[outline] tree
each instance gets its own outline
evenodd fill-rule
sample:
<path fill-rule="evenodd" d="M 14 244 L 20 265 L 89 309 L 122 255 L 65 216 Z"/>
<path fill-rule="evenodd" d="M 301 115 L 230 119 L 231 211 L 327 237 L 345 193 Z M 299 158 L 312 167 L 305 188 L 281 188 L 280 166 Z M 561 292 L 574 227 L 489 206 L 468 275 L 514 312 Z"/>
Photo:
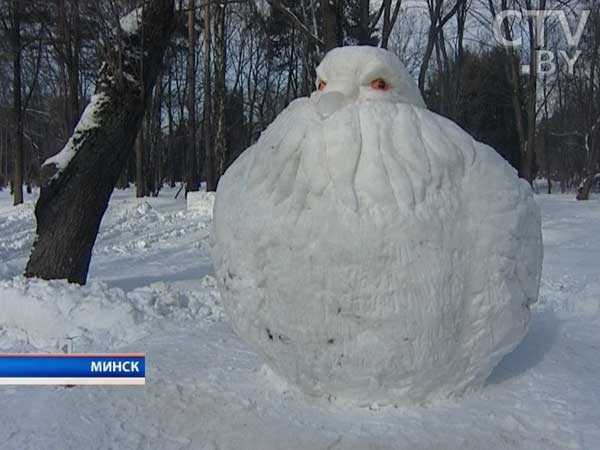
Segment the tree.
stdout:
<path fill-rule="evenodd" d="M 383 8 L 383 22 L 381 44 L 380 46 L 387 49 L 389 44 L 389 39 L 391 35 L 393 29 L 397 21 L 401 5 L 403 0 L 396 0 L 396 2 L 392 13 L 392 0 L 383 0 L 381 8 Z"/>
<path fill-rule="evenodd" d="M 196 98 L 196 21 L 195 0 L 189 0 L 188 9 L 188 59 L 187 63 L 188 75 L 188 99 L 187 103 L 188 115 L 188 134 L 187 157 L 187 173 L 186 192 L 194 191 L 198 191 L 200 184 L 199 179 L 197 145 Z"/>
<path fill-rule="evenodd" d="M 65 88 L 65 120 L 67 135 L 72 133 L 76 125 L 80 113 L 79 88 L 81 37 L 80 21 L 79 0 L 58 0 L 59 27 L 59 36 L 53 40 L 61 66 L 61 77 L 67 79 L 63 81 Z M 67 68 L 65 77 L 63 65 Z"/>
<path fill-rule="evenodd" d="M 215 54 L 215 78 L 214 95 L 215 109 L 214 111 L 216 134 L 215 133 L 213 169 L 216 183 L 225 170 L 225 164 L 227 152 L 226 143 L 226 123 L 225 110 L 226 88 L 225 80 L 226 64 L 225 20 L 225 13 L 226 5 L 222 3 L 215 6 L 214 22 Z"/>
<path fill-rule="evenodd" d="M 79 123 L 71 140 L 58 156 L 46 162 L 42 168 L 42 187 L 35 211 L 37 222 L 37 237 L 25 271 L 25 276 L 49 279 L 67 279 L 71 282 L 85 284 L 93 247 L 102 218 L 115 185 L 133 146 L 144 112 L 143 100 L 153 89 L 167 43 L 174 27 L 174 0 L 153 0 L 146 3 L 141 14 L 136 10 L 120 21 L 122 28 L 106 50 L 107 59 L 100 70 L 95 95 Z M 143 15 L 143 22 L 139 23 L 139 15 Z M 139 72 L 140 60 L 143 73 Z"/>
<path fill-rule="evenodd" d="M 21 34 L 21 26 L 23 10 L 23 6 L 21 0 L 11 0 L 8 6 L 8 10 L 9 14 L 8 23 L 2 17 L 4 29 L 9 36 L 11 48 L 13 79 L 13 118 L 14 140 L 13 196 L 14 206 L 23 203 L 23 176 L 24 142 L 23 119 L 22 96 L 22 52 L 23 48 Z"/>
<path fill-rule="evenodd" d="M 430 24 L 427 37 L 427 42 L 424 55 L 421 64 L 418 77 L 418 85 L 421 92 L 425 93 L 425 83 L 427 72 L 432 55 L 441 32 L 446 23 L 454 16 L 459 8 L 466 0 L 454 0 L 453 6 L 446 12 L 444 12 L 444 0 L 427 0 L 428 12 L 429 12 Z"/>
<path fill-rule="evenodd" d="M 376 31 L 376 26 L 379 19 L 379 13 L 372 13 L 370 7 L 370 0 L 358 0 L 350 2 L 346 2 L 344 14 L 345 24 L 346 42 L 356 45 L 365 45 L 376 46 L 379 40 Z"/>
<path fill-rule="evenodd" d="M 204 91 L 203 114 L 203 134 L 204 148 L 206 160 L 207 191 L 215 191 L 217 186 L 217 179 L 214 166 L 214 152 L 212 142 L 212 97 L 211 93 L 212 89 L 211 72 L 211 7 L 210 3 L 206 2 L 203 8 L 203 19 L 204 27 L 203 48 L 204 52 L 203 57 L 203 71 Z"/>
<path fill-rule="evenodd" d="M 520 159 L 519 139 L 516 130 L 511 98 L 512 85 L 508 75 L 505 71 L 496 69 L 509 64 L 507 55 L 502 48 L 495 48 L 489 51 L 478 54 L 466 51 L 460 62 L 462 67 L 460 71 L 455 68 L 459 63 L 455 60 L 450 69 L 454 73 L 461 77 L 458 84 L 463 86 L 462 96 L 464 97 L 459 114 L 453 119 L 476 139 L 491 146 L 514 167 L 518 170 Z M 444 115 L 450 116 L 453 112 L 448 110 L 442 111 L 444 103 L 440 86 L 442 82 L 438 80 L 446 75 L 441 73 L 443 69 L 438 69 L 433 75 L 425 96 L 427 103 L 432 110 Z"/>
<path fill-rule="evenodd" d="M 320 0 L 320 9 L 323 26 L 323 39 L 325 46 L 325 50 L 328 51 L 340 45 L 338 38 L 338 7 L 342 0 Z"/>
<path fill-rule="evenodd" d="M 598 172 L 598 162 L 600 158 L 600 111 L 598 111 L 596 96 L 599 94 L 595 88 L 598 76 L 597 71 L 598 59 L 598 55 L 600 47 L 600 8 L 595 4 L 592 10 L 591 17 L 592 19 L 590 29 L 591 52 L 588 58 L 590 62 L 589 75 L 590 80 L 587 88 L 588 110 L 586 116 L 589 124 L 587 132 L 585 136 L 586 162 L 585 169 L 585 178 L 576 196 L 577 200 L 588 200 L 589 196 L 595 177 Z"/>

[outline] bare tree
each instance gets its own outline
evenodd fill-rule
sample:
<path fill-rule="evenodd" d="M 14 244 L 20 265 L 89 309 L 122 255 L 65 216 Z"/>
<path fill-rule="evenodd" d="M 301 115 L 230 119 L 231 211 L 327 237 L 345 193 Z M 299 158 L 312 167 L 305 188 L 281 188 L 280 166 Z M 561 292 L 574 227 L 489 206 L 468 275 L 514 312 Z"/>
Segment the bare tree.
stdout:
<path fill-rule="evenodd" d="M 458 9 L 466 0 L 455 0 L 451 8 L 447 11 L 444 10 L 444 0 L 427 0 L 430 23 L 427 38 L 427 42 L 424 55 L 421 64 L 418 77 L 418 85 L 421 92 L 425 93 L 425 83 L 430 61 L 440 33 L 445 25 L 456 13 Z"/>
<path fill-rule="evenodd" d="M 592 9 L 591 18 L 591 51 L 589 57 L 590 62 L 589 75 L 589 82 L 586 91 L 588 102 L 587 115 L 587 119 L 590 123 L 589 127 L 585 136 L 586 162 L 585 167 L 585 178 L 577 194 L 577 200 L 588 200 L 595 176 L 598 172 L 598 162 L 600 158 L 600 152 L 598 148 L 600 145 L 600 113 L 596 105 L 595 96 L 599 94 L 596 89 L 596 85 L 598 76 L 597 70 L 598 60 L 598 55 L 600 48 L 600 12 L 597 5 Z"/>
<path fill-rule="evenodd" d="M 338 4 L 342 0 L 320 0 L 320 6 L 321 16 L 323 23 L 323 39 L 325 46 L 325 50 L 328 51 L 338 46 L 339 44 L 337 31 L 338 27 Z"/>
<path fill-rule="evenodd" d="M 392 0 L 383 0 L 382 4 L 383 12 L 383 21 L 381 42 L 380 46 L 387 49 L 389 44 L 389 39 L 393 29 L 397 21 L 401 6 L 403 0 L 396 0 L 396 2 L 392 13 Z"/>
<path fill-rule="evenodd" d="M 211 5 L 207 2 L 203 8 L 203 21 L 204 25 L 203 48 L 203 71 L 204 91 L 203 114 L 203 135 L 204 149 L 206 157 L 206 164 L 207 190 L 211 191 L 215 191 L 217 186 L 217 179 L 214 164 L 214 151 L 212 141 L 212 97 L 211 93 L 212 89 L 211 70 L 211 27 L 212 23 L 211 12 Z"/>
<path fill-rule="evenodd" d="M 200 185 L 198 171 L 197 136 L 196 107 L 196 19 L 195 0 L 189 0 L 188 7 L 188 59 L 187 63 L 188 75 L 187 87 L 188 99 L 187 103 L 188 115 L 188 134 L 187 157 L 187 169 L 186 192 L 194 191 L 198 191 Z"/>
<path fill-rule="evenodd" d="M 13 84 L 13 105 L 12 112 L 13 118 L 14 140 L 13 195 L 14 206 L 23 203 L 23 176 L 24 142 L 22 98 L 22 53 L 23 49 L 21 33 L 21 26 L 23 10 L 22 2 L 19 0 L 11 0 L 8 5 L 8 21 L 2 16 L 3 26 L 9 37 L 11 50 L 12 62 Z"/>
<path fill-rule="evenodd" d="M 131 150 L 144 113 L 143 98 L 151 92 L 161 65 L 164 51 L 174 26 L 174 0 L 153 0 L 145 3 L 142 23 L 134 27 L 129 26 L 136 16 L 128 16 L 125 33 L 118 33 L 119 45 L 110 42 L 106 60 L 102 67 L 97 81 L 96 96 L 86 110 L 86 117 L 77 126 L 73 137 L 61 155 L 42 167 L 42 187 L 35 211 L 37 222 L 37 237 L 25 271 L 25 276 L 67 280 L 85 285 L 94 244 L 102 218 L 115 185 Z M 142 60 L 143 74 L 138 72 Z M 115 73 L 118 67 L 123 73 Z"/>
<path fill-rule="evenodd" d="M 225 128 L 226 126 L 225 107 L 226 87 L 225 83 L 226 67 L 225 17 L 226 4 L 216 4 L 214 17 L 215 45 L 215 78 L 214 95 L 215 109 L 214 114 L 216 123 L 215 126 L 216 130 L 214 146 L 214 168 L 215 178 L 217 182 L 221 175 L 224 173 L 227 149 L 226 144 Z"/>

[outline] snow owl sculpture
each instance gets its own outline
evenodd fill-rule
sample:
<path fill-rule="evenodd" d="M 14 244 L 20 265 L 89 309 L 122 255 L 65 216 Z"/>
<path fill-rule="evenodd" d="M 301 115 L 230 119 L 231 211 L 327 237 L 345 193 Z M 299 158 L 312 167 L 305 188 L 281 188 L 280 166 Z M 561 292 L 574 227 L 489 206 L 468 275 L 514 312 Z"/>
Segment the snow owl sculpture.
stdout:
<path fill-rule="evenodd" d="M 250 343 L 274 371 L 309 394 L 334 396 L 360 403 L 418 402 L 459 393 L 472 386 L 482 385 L 502 357 L 515 348 L 527 332 L 531 304 L 537 300 L 542 260 L 540 213 L 529 187 L 493 149 L 475 140 L 453 122 L 428 110 L 413 80 L 396 56 L 386 50 L 368 47 L 343 47 L 329 52 L 317 69 L 317 90 L 308 98 L 295 99 L 227 171 L 218 184 L 211 246 L 222 299 L 236 332 Z"/>

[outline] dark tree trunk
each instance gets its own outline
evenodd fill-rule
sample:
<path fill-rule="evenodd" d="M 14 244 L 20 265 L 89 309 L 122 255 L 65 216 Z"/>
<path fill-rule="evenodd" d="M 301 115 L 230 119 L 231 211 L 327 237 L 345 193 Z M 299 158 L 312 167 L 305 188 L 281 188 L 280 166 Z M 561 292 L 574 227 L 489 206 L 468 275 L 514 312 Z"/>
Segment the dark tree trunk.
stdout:
<path fill-rule="evenodd" d="M 382 6 L 384 9 L 383 15 L 384 19 L 383 22 L 381 44 L 380 44 L 382 48 L 388 48 L 389 40 L 391 33 L 396 22 L 400 11 L 402 0 L 397 0 L 392 14 L 392 0 L 384 0 Z"/>
<path fill-rule="evenodd" d="M 173 118 L 173 109 L 172 86 L 172 74 L 171 69 L 169 69 L 167 87 L 167 108 L 168 128 L 169 132 L 167 140 L 167 153 L 166 157 L 167 161 L 167 169 L 169 173 L 169 184 L 171 188 L 175 187 L 175 161 L 173 151 L 173 137 L 174 133 Z"/>
<path fill-rule="evenodd" d="M 600 115 L 592 126 L 586 137 L 586 146 L 588 150 L 588 157 L 586 162 L 585 175 L 585 179 L 582 185 L 578 190 L 576 198 L 578 200 L 588 200 L 592 189 L 595 176 L 598 172 L 598 160 L 600 155 L 597 144 L 600 140 Z"/>
<path fill-rule="evenodd" d="M 14 206 L 23 203 L 23 163 L 24 141 L 23 118 L 22 97 L 21 60 L 22 56 L 21 33 L 21 5 L 20 0 L 13 0 L 12 48 L 13 64 L 13 107 L 15 138 L 13 189 Z"/>
<path fill-rule="evenodd" d="M 336 5 L 337 1 L 329 0 L 321 0 L 320 3 L 321 14 L 323 23 L 323 40 L 325 44 L 325 50 L 328 51 L 338 46 L 337 31 L 338 26 L 337 21 L 337 7 Z"/>
<path fill-rule="evenodd" d="M 64 91 L 64 108 L 65 128 L 68 135 L 72 134 L 78 121 L 80 111 L 79 94 L 80 60 L 81 36 L 79 0 L 61 0 L 57 2 L 59 35 L 55 40 L 55 45 L 60 63 L 60 76 Z"/>
<path fill-rule="evenodd" d="M 526 107 L 527 120 L 526 139 L 525 145 L 522 149 L 522 159 L 521 176 L 531 184 L 535 175 L 534 170 L 534 164 L 536 133 L 537 101 L 537 82 L 538 74 L 537 70 L 538 62 L 538 53 L 537 38 L 538 30 L 535 22 L 530 18 L 528 21 L 529 37 L 530 63 L 530 68 L 527 85 L 527 92 L 526 96 L 527 100 Z M 545 10 L 545 0 L 541 0 L 537 6 L 538 10 Z M 526 0 L 526 5 L 529 10 L 533 9 L 529 0 Z"/>
<path fill-rule="evenodd" d="M 585 169 L 585 179 L 582 185 L 578 190 L 576 200 L 588 200 L 589 198 L 595 176 L 598 171 L 598 161 L 599 157 L 598 142 L 600 142 L 600 115 L 597 115 L 594 101 L 595 91 L 596 68 L 598 60 L 598 50 L 600 46 L 600 36 L 596 26 L 593 37 L 592 58 L 590 65 L 590 78 L 587 95 L 590 100 L 588 108 L 588 120 L 593 120 L 593 117 L 597 117 L 590 127 L 585 139 L 586 139 L 587 159 Z"/>
<path fill-rule="evenodd" d="M 211 71 L 211 60 L 210 56 L 211 46 L 211 25 L 212 21 L 211 14 L 211 6 L 207 1 L 203 8 L 204 20 L 204 37 L 203 44 L 204 48 L 203 63 L 204 96 L 203 109 L 203 128 L 202 133 L 203 137 L 204 151 L 206 160 L 205 165 L 206 169 L 207 191 L 216 191 L 217 183 L 214 164 L 214 150 L 212 144 L 212 125 L 211 121 L 212 113 L 212 97 L 211 92 L 212 88 Z"/>
<path fill-rule="evenodd" d="M 370 0 L 360 0 L 359 5 L 359 45 L 371 45 L 371 38 L 370 15 Z"/>
<path fill-rule="evenodd" d="M 227 154 L 225 133 L 226 129 L 225 104 L 226 87 L 225 82 L 226 63 L 225 22 L 225 4 L 217 4 L 215 8 L 215 81 L 214 90 L 215 94 L 214 98 L 215 106 L 215 122 L 214 163 L 215 187 L 220 177 L 224 173 L 226 154 Z"/>
<path fill-rule="evenodd" d="M 427 72 L 432 54 L 434 50 L 437 37 L 437 31 L 434 26 L 431 26 L 428 34 L 428 38 L 427 42 L 424 56 L 421 64 L 418 76 L 418 86 L 420 91 L 424 96 L 425 92 L 425 84 Z"/>
<path fill-rule="evenodd" d="M 118 179 L 116 186 L 117 189 L 125 189 L 129 187 L 128 172 L 128 164 L 126 163 Z"/>
<path fill-rule="evenodd" d="M 198 165 L 197 144 L 196 99 L 196 32 L 195 25 L 196 21 L 195 0 L 189 0 L 188 25 L 188 58 L 187 62 L 188 90 L 187 106 L 188 112 L 188 139 L 186 192 L 198 191 L 200 186 Z"/>
<path fill-rule="evenodd" d="M 143 117 L 144 109 L 143 99 L 151 92 L 161 65 L 164 51 L 174 26 L 173 0 L 153 0 L 145 4 L 143 24 L 137 32 L 131 35 L 121 32 L 122 43 L 109 43 L 107 60 L 100 70 L 96 92 L 103 100 L 96 103 L 95 126 L 77 126 L 72 143 L 76 151 L 69 164 L 61 170 L 54 164 L 45 164 L 41 169 L 42 187 L 35 211 L 37 222 L 37 238 L 25 271 L 25 276 L 49 279 L 67 279 L 71 282 L 85 284 L 93 247 L 101 221 L 114 187 L 131 151 Z M 128 76 L 116 72 L 121 66 Z M 140 65 L 145 73 L 140 73 Z"/>
<path fill-rule="evenodd" d="M 146 196 L 145 184 L 144 157 L 145 150 L 144 133 L 143 126 L 140 126 L 135 142 L 135 153 L 136 175 L 136 197 L 141 198 Z"/>

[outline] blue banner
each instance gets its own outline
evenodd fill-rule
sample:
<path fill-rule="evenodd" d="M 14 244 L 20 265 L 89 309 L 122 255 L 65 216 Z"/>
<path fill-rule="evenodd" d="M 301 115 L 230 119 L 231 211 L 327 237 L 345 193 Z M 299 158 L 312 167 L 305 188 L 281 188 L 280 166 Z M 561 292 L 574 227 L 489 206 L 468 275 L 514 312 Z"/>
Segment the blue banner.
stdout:
<path fill-rule="evenodd" d="M 60 378 L 75 377 L 129 378 L 145 378 L 145 356 L 140 354 L 36 354 L 0 354 L 0 378 L 13 378 L 56 377 Z"/>

